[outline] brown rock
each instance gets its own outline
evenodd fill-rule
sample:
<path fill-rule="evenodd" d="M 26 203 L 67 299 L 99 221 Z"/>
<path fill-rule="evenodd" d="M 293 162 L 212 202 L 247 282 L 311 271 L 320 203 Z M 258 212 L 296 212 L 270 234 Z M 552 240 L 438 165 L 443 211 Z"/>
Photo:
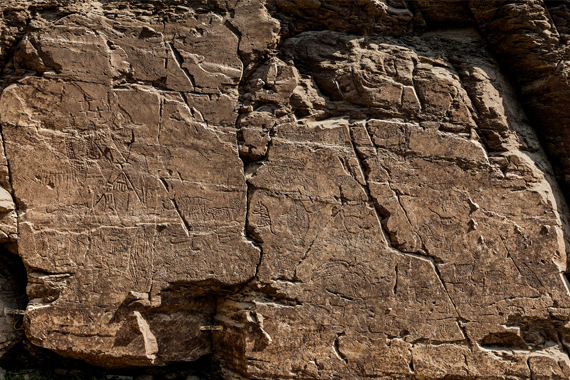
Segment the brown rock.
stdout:
<path fill-rule="evenodd" d="M 549 10 L 542 1 L 512 2 L 361 0 L 285 0 L 189 1 L 170 3 L 91 0 L 79 3 L 10 0 L 1 5 L 3 82 L 0 100 L 0 242 L 18 253 L 26 267 L 28 299 L 24 319 L 26 336 L 33 344 L 104 367 L 155 366 L 213 358 L 223 379 L 365 379 L 562 379 L 570 377 L 570 293 L 567 276 L 568 212 L 567 204 L 567 78 L 568 6 L 559 4 Z M 0 306 L 20 309 L 14 278 L 7 263 Z M 8 324 L 0 325 L 0 355 L 4 355 L 21 337 Z"/>
<path fill-rule="evenodd" d="M 19 253 L 28 267 L 33 284 L 26 319 L 29 339 L 41 346 L 104 365 L 135 365 L 194 360 L 210 351 L 209 337 L 198 329 L 214 308 L 213 300 L 203 299 L 210 292 L 201 290 L 179 308 L 173 307 L 180 296 L 170 297 L 168 289 L 177 289 L 176 293 L 194 294 L 183 289 L 199 286 L 217 293 L 219 287 L 242 284 L 254 276 L 260 251 L 243 237 L 246 190 L 235 141 L 235 131 L 213 130 L 187 106 L 183 93 L 162 91 L 146 84 L 167 74 L 166 52 L 178 48 L 184 58 L 184 42 L 166 43 L 161 34 L 146 26 L 124 27 L 122 36 L 106 35 L 95 20 L 72 17 L 58 25 L 49 39 L 38 38 L 36 45 L 58 71 L 46 78 L 30 77 L 5 90 L 2 98 L 5 105 L 2 120 L 8 159 L 13 164 L 11 181 L 15 196 L 27 211 L 19 215 Z M 218 52 L 208 59 L 203 57 L 186 67 L 198 87 L 218 91 L 239 79 L 241 63 L 236 56 L 234 68 L 212 62 L 228 62 Z M 113 60 L 107 45 L 123 47 L 134 83 L 113 84 Z M 99 61 L 79 56 L 69 61 L 67 42 L 75 47 L 70 31 L 86 46 L 90 46 Z M 214 18 L 210 28 L 214 39 L 225 34 L 234 42 L 235 36 Z M 83 314 L 91 322 L 68 325 L 63 320 L 74 319 Z M 186 341 L 170 343 L 181 328 L 187 331 Z M 80 22 L 87 27 L 61 26 Z"/>

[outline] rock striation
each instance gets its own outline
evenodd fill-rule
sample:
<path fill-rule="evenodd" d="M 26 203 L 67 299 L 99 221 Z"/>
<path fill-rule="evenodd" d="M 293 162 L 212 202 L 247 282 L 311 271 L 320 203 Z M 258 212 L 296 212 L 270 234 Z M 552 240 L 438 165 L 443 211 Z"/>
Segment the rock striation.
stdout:
<path fill-rule="evenodd" d="M 15 252 L 26 267 L 25 335 L 31 344 L 105 368 L 153 367 L 208 358 L 217 364 L 222 379 L 565 379 L 570 377 L 570 286 L 568 277 L 570 163 L 569 72 L 570 3 L 566 1 L 237 0 L 99 1 L 7 0 L 0 6 L 2 83 L 0 101 L 0 241 L 6 252 L 0 272 L 0 305 L 24 309 L 13 262 Z M 0 324 L 0 355 L 23 338 L 8 325 Z"/>

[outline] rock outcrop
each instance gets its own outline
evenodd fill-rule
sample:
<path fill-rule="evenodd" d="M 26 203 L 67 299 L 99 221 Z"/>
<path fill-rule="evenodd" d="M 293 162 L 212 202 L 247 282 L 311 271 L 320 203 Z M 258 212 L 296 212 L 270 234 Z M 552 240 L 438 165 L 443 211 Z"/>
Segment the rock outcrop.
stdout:
<path fill-rule="evenodd" d="M 8 0 L 1 6 L 3 83 L 0 99 L 0 243 L 20 257 L 26 268 L 28 302 L 23 321 L 27 339 L 38 346 L 106 368 L 160 366 L 212 357 L 224 379 L 564 379 L 570 377 L 570 290 L 568 280 L 570 161 L 569 3 L 540 1 L 260 0 L 95 1 Z M 21 308 L 12 254 L 6 254 L 0 304 L 7 308 Z M 0 325 L 0 355 L 23 337 L 9 326 Z"/>

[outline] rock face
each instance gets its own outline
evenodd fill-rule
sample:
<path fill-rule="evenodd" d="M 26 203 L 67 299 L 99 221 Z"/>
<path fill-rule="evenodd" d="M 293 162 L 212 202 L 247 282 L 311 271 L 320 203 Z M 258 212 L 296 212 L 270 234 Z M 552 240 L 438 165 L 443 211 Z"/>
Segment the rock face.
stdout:
<path fill-rule="evenodd" d="M 32 344 L 104 367 L 160 366 L 212 357 L 224 379 L 564 379 L 570 377 L 570 286 L 566 277 L 570 239 L 568 197 L 570 186 L 569 59 L 570 4 L 562 0 L 552 7 L 541 1 L 258 0 L 114 1 L 7 1 L 1 5 L 3 83 L 0 101 L 0 243 L 17 252 L 27 270 L 25 333 Z M 7 271 L 0 299 L 3 307 L 18 308 L 14 276 Z M 9 325 L 0 325 L 0 355 L 21 338 Z"/>

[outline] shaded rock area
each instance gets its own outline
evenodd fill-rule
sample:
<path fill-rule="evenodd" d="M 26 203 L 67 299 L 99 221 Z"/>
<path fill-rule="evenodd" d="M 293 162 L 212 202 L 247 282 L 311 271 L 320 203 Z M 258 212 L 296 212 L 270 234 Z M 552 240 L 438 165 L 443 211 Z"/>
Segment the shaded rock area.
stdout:
<path fill-rule="evenodd" d="M 1 123 L 0 181 L 0 305 L 7 317 L 0 321 L 0 363 L 43 355 L 67 368 L 59 376 L 86 362 L 84 374 L 99 376 L 105 368 L 122 376 L 151 375 L 155 378 L 266 379 L 562 379 L 570 378 L 570 290 L 567 276 L 570 185 L 569 67 L 570 1 L 235 0 L 99 1 L 7 0 L 0 4 Z"/>

